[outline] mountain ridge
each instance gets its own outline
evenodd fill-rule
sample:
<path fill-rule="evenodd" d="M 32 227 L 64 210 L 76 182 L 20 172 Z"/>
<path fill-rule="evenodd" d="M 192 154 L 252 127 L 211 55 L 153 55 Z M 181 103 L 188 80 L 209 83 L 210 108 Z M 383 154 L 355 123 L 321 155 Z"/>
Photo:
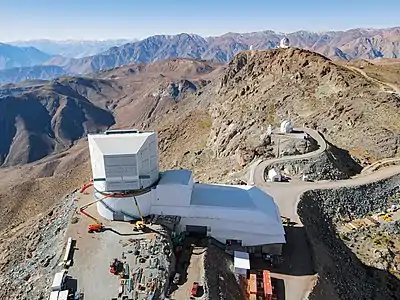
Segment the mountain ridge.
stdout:
<path fill-rule="evenodd" d="M 92 72 L 108 69 L 135 62 L 152 62 L 177 57 L 212 60 L 222 63 L 228 63 L 236 53 L 249 49 L 251 45 L 254 50 L 264 50 L 277 48 L 281 39 L 286 36 L 294 47 L 302 48 L 320 53 L 332 59 L 340 59 L 349 60 L 362 58 L 369 59 L 380 57 L 396 58 L 400 56 L 400 26 L 386 29 L 353 29 L 346 31 L 333 31 L 322 33 L 316 33 L 305 31 L 298 31 L 286 34 L 280 34 L 270 30 L 248 33 L 227 33 L 221 36 L 205 37 L 195 34 L 182 33 L 175 35 L 155 35 L 139 41 L 112 48 L 100 54 L 79 59 L 66 65 L 67 70 L 73 73 Z"/>
<path fill-rule="evenodd" d="M 51 56 L 33 47 L 18 47 L 3 43 L 0 43 L 0 70 L 5 69 L 19 67 L 30 67 L 35 65 L 39 65 L 43 63 L 48 60 Z"/>
<path fill-rule="evenodd" d="M 253 50 L 261 50 L 278 48 L 281 38 L 287 36 L 291 41 L 292 46 L 317 52 L 331 59 L 348 61 L 358 59 L 395 58 L 400 58 L 400 27 L 382 29 L 369 29 L 359 28 L 342 31 L 313 32 L 302 30 L 290 33 L 280 33 L 269 30 L 246 33 L 229 32 L 219 36 L 204 37 L 196 34 L 182 33 L 174 35 L 154 35 L 139 41 L 126 43 L 119 46 L 114 46 L 99 54 L 77 58 L 65 57 L 58 54 L 51 57 L 41 64 L 48 66 L 61 66 L 65 71 L 64 75 L 71 74 L 86 74 L 118 67 L 138 62 L 154 62 L 179 57 L 183 58 L 202 59 L 214 61 L 220 63 L 228 63 L 238 52 L 248 50 L 251 46 Z M 46 71 L 36 67 L 37 79 L 45 79 Z M 7 81 L 5 77 L 4 82 L 11 82 L 24 79 L 24 77 L 13 75 Z M 47 77 L 51 79 L 51 73 Z"/>

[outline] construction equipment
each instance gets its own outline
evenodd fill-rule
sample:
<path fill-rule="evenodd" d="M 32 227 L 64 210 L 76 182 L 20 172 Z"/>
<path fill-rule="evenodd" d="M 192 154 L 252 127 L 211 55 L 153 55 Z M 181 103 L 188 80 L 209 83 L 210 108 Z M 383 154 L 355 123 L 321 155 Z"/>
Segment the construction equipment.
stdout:
<path fill-rule="evenodd" d="M 135 196 L 138 193 L 132 193 L 126 192 L 128 193 L 112 193 L 108 194 L 102 193 L 104 197 L 91 202 L 79 208 L 80 213 L 92 219 L 95 223 L 89 225 L 88 232 L 91 233 L 96 232 L 100 232 L 104 231 L 104 227 L 102 223 L 94 217 L 86 212 L 85 213 L 85 209 L 94 204 L 107 198 L 113 197 L 118 198 L 133 197 L 134 199 L 137 210 L 141 220 L 136 221 L 135 224 L 134 231 L 142 231 L 146 229 L 145 221 L 142 214 Z M 81 194 L 84 193 L 87 188 L 93 186 L 93 182 L 91 182 L 82 187 L 80 191 Z"/>
<path fill-rule="evenodd" d="M 79 210 L 80 213 L 88 217 L 94 221 L 95 223 L 89 225 L 88 228 L 88 233 L 101 232 L 105 229 L 102 223 L 97 219 L 85 211 L 85 209 L 94 204 L 107 198 L 115 196 L 113 195 L 115 194 L 110 194 L 91 202 L 87 204 L 80 207 Z"/>
<path fill-rule="evenodd" d="M 142 220 L 136 221 L 134 229 L 134 231 L 143 231 L 146 227 L 144 219 L 139 207 L 137 200 L 135 196 L 133 196 L 137 210 L 141 219 Z"/>
<path fill-rule="evenodd" d="M 123 277 L 124 273 L 124 267 L 123 263 L 116 258 L 110 263 L 110 273 L 111 273 L 115 275 L 121 275 L 121 273 Z"/>

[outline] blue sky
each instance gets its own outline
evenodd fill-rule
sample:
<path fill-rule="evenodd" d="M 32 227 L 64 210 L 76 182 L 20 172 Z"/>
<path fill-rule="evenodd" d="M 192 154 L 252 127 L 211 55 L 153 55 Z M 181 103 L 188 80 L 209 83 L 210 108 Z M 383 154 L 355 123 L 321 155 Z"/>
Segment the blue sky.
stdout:
<path fill-rule="evenodd" d="M 174 0 L 75 0 L 0 0 L 0 41 L 7 41 L 46 38 L 51 39 L 98 39 L 121 38 L 142 38 L 156 34 L 174 34 L 184 32 L 201 34 L 206 36 L 222 34 L 228 32 L 245 32 L 266 30 L 270 29 L 283 32 L 302 30 L 320 31 L 333 30 L 342 30 L 358 27 L 389 27 L 400 26 L 400 0 L 338 0 L 334 1 L 322 0 L 287 0 L 283 1 L 253 0 L 200 0 Z"/>

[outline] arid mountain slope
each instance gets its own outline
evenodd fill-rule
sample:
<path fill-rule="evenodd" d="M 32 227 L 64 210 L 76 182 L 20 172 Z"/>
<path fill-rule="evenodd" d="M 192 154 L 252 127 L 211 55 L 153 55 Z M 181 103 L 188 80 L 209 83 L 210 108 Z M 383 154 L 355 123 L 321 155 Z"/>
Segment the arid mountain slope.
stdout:
<path fill-rule="evenodd" d="M 105 108 L 107 99 L 105 95 L 117 97 L 122 93 L 118 88 L 113 86 L 111 82 L 81 78 L 74 79 L 64 78 L 59 80 L 25 87 L 11 87 L 0 90 L 0 164 L 11 165 L 32 162 L 54 152 L 69 148 L 73 143 L 89 132 L 107 128 L 114 124 L 114 116 Z"/>
<path fill-rule="evenodd" d="M 141 127 L 152 122 L 156 117 L 161 115 L 176 102 L 184 98 L 186 94 L 195 93 L 198 88 L 208 83 L 206 74 L 213 72 L 216 67 L 207 63 L 183 59 L 145 65 L 136 65 L 98 74 L 99 78 L 95 79 L 78 77 L 66 77 L 48 82 L 41 82 L 21 87 L 21 85 L 9 85 L 0 90 L 0 133 L 1 138 L 0 157 L 0 163 L 7 165 L 13 165 L 35 161 L 49 154 L 68 148 L 76 141 L 88 133 L 108 128 L 117 122 L 117 126 Z"/>
<path fill-rule="evenodd" d="M 240 53 L 229 65 L 222 79 L 220 88 L 214 97 L 219 99 L 212 109 L 213 122 L 211 138 L 209 142 L 220 156 L 230 156 L 239 145 L 245 146 L 245 139 L 266 127 L 268 123 L 277 123 L 290 117 L 298 127 L 306 124 L 321 131 L 330 142 L 349 151 L 361 159 L 365 158 L 376 159 L 398 155 L 400 150 L 400 124 L 399 120 L 400 108 L 400 99 L 398 95 L 381 91 L 380 87 L 353 70 L 337 65 L 324 57 L 305 50 L 291 48 L 268 51 L 249 51 Z"/>

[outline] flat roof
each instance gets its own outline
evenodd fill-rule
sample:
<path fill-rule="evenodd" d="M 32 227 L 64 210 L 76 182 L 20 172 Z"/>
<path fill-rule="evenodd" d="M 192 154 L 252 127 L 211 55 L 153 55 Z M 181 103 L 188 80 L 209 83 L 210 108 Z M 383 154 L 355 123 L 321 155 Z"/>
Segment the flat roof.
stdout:
<path fill-rule="evenodd" d="M 221 185 L 209 184 L 195 184 L 193 190 L 191 200 L 191 205 L 208 206 L 214 206 L 246 209 L 253 210 L 257 208 L 254 203 L 249 192 L 250 186 Z"/>
<path fill-rule="evenodd" d="M 234 251 L 234 266 L 235 268 L 248 269 L 249 271 L 250 267 L 250 264 L 249 253 L 246 252 Z"/>
<path fill-rule="evenodd" d="M 89 134 L 88 136 L 89 142 L 93 141 L 97 147 L 102 153 L 104 155 L 111 155 L 132 154 L 136 154 L 141 148 L 149 136 L 154 135 L 156 132 L 130 132 L 126 133 L 100 134 Z"/>
<path fill-rule="evenodd" d="M 185 169 L 181 169 L 183 170 L 168 170 L 162 173 L 160 177 L 160 181 L 159 181 L 158 185 L 172 185 L 176 184 L 183 185 L 189 185 L 192 173 L 192 172 L 193 171 Z"/>

